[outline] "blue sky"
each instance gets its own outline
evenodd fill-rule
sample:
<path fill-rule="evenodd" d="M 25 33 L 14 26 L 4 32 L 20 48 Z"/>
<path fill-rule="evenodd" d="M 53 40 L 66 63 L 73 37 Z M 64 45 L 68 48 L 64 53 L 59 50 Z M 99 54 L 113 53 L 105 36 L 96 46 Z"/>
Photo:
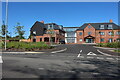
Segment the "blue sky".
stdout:
<path fill-rule="evenodd" d="M 16 24 L 18 21 L 22 26 L 26 26 L 24 28 L 25 32 L 26 30 L 25 37 L 29 36 L 30 29 L 35 22 L 38 21 L 44 20 L 45 23 L 49 23 L 52 22 L 56 23 L 65 27 L 78 27 L 85 23 L 105 22 L 109 22 L 110 19 L 112 19 L 114 23 L 118 24 L 118 3 L 116 2 L 84 2 L 86 3 L 80 2 L 46 2 L 9 2 L 8 24 L 8 30 L 12 33 L 11 35 L 15 36 L 13 27 L 17 25 Z M 5 3 L 3 3 L 2 6 L 2 20 L 5 20 Z"/>

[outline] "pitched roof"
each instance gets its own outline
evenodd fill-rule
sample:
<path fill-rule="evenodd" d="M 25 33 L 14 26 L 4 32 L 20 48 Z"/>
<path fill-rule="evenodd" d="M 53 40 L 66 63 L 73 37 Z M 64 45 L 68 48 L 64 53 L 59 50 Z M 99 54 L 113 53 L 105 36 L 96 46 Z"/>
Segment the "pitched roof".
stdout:
<path fill-rule="evenodd" d="M 45 24 L 45 26 L 46 30 L 48 27 L 48 25 L 53 25 L 53 29 L 56 30 L 60 30 L 64 31 L 63 28 L 63 26 L 62 25 L 58 25 L 55 23 L 49 23 Z"/>
<path fill-rule="evenodd" d="M 79 29 L 76 30 L 84 30 L 84 28 L 90 24 L 92 26 L 97 30 L 101 30 L 100 27 L 100 25 L 104 25 L 104 29 L 102 30 L 108 30 L 108 25 L 112 25 L 113 26 L 113 30 L 120 29 L 120 26 L 119 26 L 114 23 L 87 23 L 83 24 Z"/>
<path fill-rule="evenodd" d="M 65 28 L 80 28 L 78 27 L 62 27 Z"/>
<path fill-rule="evenodd" d="M 31 26 L 31 30 L 34 26 L 40 26 L 45 27 L 44 24 L 38 21 L 36 21 L 32 27 Z"/>

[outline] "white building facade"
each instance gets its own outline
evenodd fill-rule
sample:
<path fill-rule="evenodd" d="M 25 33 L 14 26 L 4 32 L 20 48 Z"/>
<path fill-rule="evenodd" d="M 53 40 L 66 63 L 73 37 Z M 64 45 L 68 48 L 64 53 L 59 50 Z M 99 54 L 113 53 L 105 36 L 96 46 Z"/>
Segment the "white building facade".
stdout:
<path fill-rule="evenodd" d="M 65 35 L 65 43 L 77 43 L 77 39 L 76 30 L 80 27 L 63 27 L 64 31 L 66 32 Z"/>

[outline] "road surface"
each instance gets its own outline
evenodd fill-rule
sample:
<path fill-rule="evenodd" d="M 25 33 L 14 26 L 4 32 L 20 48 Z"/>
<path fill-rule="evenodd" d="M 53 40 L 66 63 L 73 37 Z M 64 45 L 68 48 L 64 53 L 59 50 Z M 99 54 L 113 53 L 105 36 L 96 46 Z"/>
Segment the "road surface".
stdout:
<path fill-rule="evenodd" d="M 119 54 L 105 50 L 97 48 L 96 49 L 93 45 L 89 45 L 71 44 L 67 44 L 63 45 L 59 45 L 58 47 L 61 47 L 65 49 L 61 50 L 49 52 L 32 54 L 33 53 L 27 54 L 14 54 L 10 53 L 10 54 L 3 53 L 3 78 L 37 78 L 35 79 L 44 78 L 77 78 L 75 79 L 84 78 L 120 78 L 120 74 L 119 76 L 120 70 L 120 64 L 119 60 L 120 60 Z"/>

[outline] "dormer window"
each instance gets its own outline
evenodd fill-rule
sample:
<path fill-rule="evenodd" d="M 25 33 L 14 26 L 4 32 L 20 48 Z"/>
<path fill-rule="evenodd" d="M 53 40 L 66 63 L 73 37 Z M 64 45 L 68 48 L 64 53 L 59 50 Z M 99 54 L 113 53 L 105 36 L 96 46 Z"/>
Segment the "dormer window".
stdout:
<path fill-rule="evenodd" d="M 112 25 L 108 25 L 108 29 L 113 29 Z"/>
<path fill-rule="evenodd" d="M 48 25 L 48 30 L 53 29 L 53 25 Z"/>
<path fill-rule="evenodd" d="M 104 25 L 100 25 L 100 29 L 104 29 Z"/>
<path fill-rule="evenodd" d="M 59 28 L 62 29 L 62 27 L 63 26 L 59 25 Z"/>
<path fill-rule="evenodd" d="M 34 36 L 36 33 L 36 31 L 33 31 Z"/>

